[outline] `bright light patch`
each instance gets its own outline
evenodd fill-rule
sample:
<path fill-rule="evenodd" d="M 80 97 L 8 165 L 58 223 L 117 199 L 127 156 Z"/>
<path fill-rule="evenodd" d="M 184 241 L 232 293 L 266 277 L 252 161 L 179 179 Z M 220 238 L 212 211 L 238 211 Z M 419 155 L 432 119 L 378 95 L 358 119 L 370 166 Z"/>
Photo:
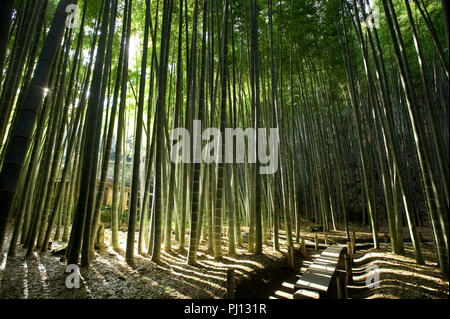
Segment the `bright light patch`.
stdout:
<path fill-rule="evenodd" d="M 136 63 L 136 57 L 137 57 L 140 44 L 139 34 L 133 35 L 135 36 L 130 37 L 129 56 L 129 62 L 131 65 L 135 65 Z"/>

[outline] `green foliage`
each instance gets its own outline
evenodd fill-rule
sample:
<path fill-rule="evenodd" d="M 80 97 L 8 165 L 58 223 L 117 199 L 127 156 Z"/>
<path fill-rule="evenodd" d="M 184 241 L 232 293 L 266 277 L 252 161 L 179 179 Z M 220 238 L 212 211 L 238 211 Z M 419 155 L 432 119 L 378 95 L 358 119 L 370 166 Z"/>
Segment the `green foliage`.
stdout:
<path fill-rule="evenodd" d="M 100 221 L 103 223 L 111 223 L 111 206 L 109 205 L 103 205 L 101 209 L 101 214 Z"/>

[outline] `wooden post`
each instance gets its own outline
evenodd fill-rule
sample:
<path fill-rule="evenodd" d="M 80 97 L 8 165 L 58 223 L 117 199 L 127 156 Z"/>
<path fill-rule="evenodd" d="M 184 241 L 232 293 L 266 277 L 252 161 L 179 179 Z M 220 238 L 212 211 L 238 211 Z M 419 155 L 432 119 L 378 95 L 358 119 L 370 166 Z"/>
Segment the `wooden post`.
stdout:
<path fill-rule="evenodd" d="M 347 242 L 347 252 L 345 260 L 346 275 L 347 279 L 347 284 L 349 284 L 353 283 L 352 272 L 352 260 L 351 247 L 351 243 L 349 242 Z"/>
<path fill-rule="evenodd" d="M 343 281 L 340 275 L 338 274 L 336 278 L 337 284 L 337 298 L 340 299 L 344 299 L 343 282 Z"/>
<path fill-rule="evenodd" d="M 351 263 L 353 263 L 353 249 L 352 244 L 351 242 L 347 242 L 347 249 L 348 255 L 350 259 Z"/>
<path fill-rule="evenodd" d="M 315 245 L 315 250 L 317 251 L 319 248 L 318 239 L 318 235 L 316 234 L 314 235 Z"/>
<path fill-rule="evenodd" d="M 352 246 L 353 248 L 352 253 L 353 255 L 356 251 L 356 235 L 354 231 L 353 230 L 351 240 Z"/>
<path fill-rule="evenodd" d="M 288 248 L 288 262 L 289 266 L 293 272 L 294 270 L 295 272 L 295 265 L 294 250 L 294 246 L 292 245 L 291 244 Z"/>
<path fill-rule="evenodd" d="M 301 240 L 301 253 L 304 258 L 306 258 L 307 254 L 305 239 L 303 237 Z"/>
<path fill-rule="evenodd" d="M 235 282 L 234 273 L 234 269 L 228 269 L 227 272 L 227 292 L 226 299 L 235 299 Z"/>
<path fill-rule="evenodd" d="M 326 232 L 324 235 L 324 239 L 325 245 L 328 245 L 328 240 Z"/>

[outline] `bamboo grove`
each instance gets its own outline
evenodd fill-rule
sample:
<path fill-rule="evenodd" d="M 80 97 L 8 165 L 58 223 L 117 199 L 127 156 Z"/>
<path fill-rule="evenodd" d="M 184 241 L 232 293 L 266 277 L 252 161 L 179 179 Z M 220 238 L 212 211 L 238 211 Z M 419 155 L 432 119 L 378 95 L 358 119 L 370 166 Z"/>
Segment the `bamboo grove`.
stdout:
<path fill-rule="evenodd" d="M 46 252 L 52 240 L 67 242 L 66 263 L 88 267 L 94 257 L 95 245 L 105 211 L 111 222 L 111 247 L 119 250 L 119 231 L 126 230 L 126 261 L 133 266 L 135 254 L 149 254 L 154 262 L 161 260 L 161 251 L 186 251 L 186 262 L 195 266 L 200 239 L 207 242 L 209 253 L 218 259 L 237 253 L 237 247 L 245 246 L 249 253 L 260 254 L 266 249 L 278 249 L 300 243 L 302 222 L 307 219 L 323 226 L 323 231 L 342 230 L 349 236 L 349 222 L 364 223 L 372 233 L 374 249 L 379 247 L 379 228 L 387 225 L 392 253 L 403 254 L 404 240 L 412 243 L 418 265 L 424 263 L 417 227 L 426 225 L 431 229 L 441 272 L 448 274 L 448 222 L 449 64 L 449 11 L 447 1 L 407 0 L 301 0 L 179 0 L 103 0 L 99 1 L 49 0 L 7 0 L 1 2 L 0 66 L 1 74 L 0 118 L 1 149 L 0 160 L 0 249 L 13 257 L 20 244 L 29 256 L 36 252 Z M 196 119 L 205 127 L 230 128 L 276 128 L 279 138 L 278 169 L 275 174 L 259 175 L 260 161 L 240 163 L 175 163 L 169 159 L 173 142 L 169 137 L 174 128 L 184 128 L 191 132 Z M 68 27 L 69 5 L 78 5 L 77 26 Z M 221 138 L 218 155 L 224 158 L 225 142 Z M 111 188 L 111 204 L 105 202 L 107 189 Z M 248 231 L 248 241 L 242 237 Z"/>

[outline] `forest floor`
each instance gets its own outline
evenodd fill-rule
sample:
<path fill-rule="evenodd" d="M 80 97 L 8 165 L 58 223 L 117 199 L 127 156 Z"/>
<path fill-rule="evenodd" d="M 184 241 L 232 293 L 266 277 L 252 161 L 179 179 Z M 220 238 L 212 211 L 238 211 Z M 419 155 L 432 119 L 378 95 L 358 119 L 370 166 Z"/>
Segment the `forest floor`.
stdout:
<path fill-rule="evenodd" d="M 425 261 L 425 265 L 420 265 L 416 264 L 413 248 L 411 244 L 405 244 L 405 255 L 396 255 L 391 252 L 390 246 L 386 244 L 382 244 L 380 250 L 366 249 L 362 250 L 356 254 L 354 261 L 353 274 L 354 283 L 348 286 L 349 292 L 352 298 L 360 298 L 375 299 L 379 298 L 386 299 L 449 299 L 449 281 L 442 276 L 437 266 L 434 248 L 434 245 L 430 243 L 422 243 L 422 251 Z"/>
<path fill-rule="evenodd" d="M 234 268 L 237 280 L 237 298 L 251 298 L 258 297 L 258 290 L 270 287 L 272 279 L 278 276 L 280 280 L 289 275 L 284 231 L 280 235 L 280 252 L 272 251 L 272 241 L 268 238 L 268 245 L 264 247 L 264 255 L 255 256 L 247 252 L 245 241 L 242 247 L 237 249 L 237 256 L 227 256 L 227 242 L 223 237 L 224 258 L 218 261 L 208 254 L 206 242 L 201 242 L 196 266 L 186 265 L 186 252 L 177 252 L 176 247 L 171 254 L 162 252 L 160 264 L 151 263 L 150 256 L 135 254 L 136 267 L 132 268 L 125 261 L 126 232 L 120 232 L 120 251 L 115 251 L 109 247 L 97 253 L 89 269 L 81 269 L 81 283 L 79 289 L 68 289 L 65 284 L 68 273 L 64 272 L 67 263 L 59 256 L 52 256 L 50 251 L 43 253 L 35 253 L 28 259 L 24 258 L 25 250 L 18 247 L 16 256 L 7 258 L 5 250 L 0 257 L 0 298 L 146 298 L 223 298 L 226 291 L 226 273 L 228 268 Z M 366 227 L 352 225 L 351 229 L 356 231 L 357 242 L 360 246 L 355 259 L 354 274 L 354 284 L 348 288 L 352 298 L 449 298 L 449 281 L 442 277 L 437 267 L 433 244 L 425 242 L 422 246 L 426 264 L 422 266 L 415 264 L 412 248 L 406 243 L 404 256 L 392 255 L 387 244 L 382 244 L 380 250 L 375 251 L 369 249 L 371 238 Z M 323 233 L 311 233 L 303 229 L 301 234 L 306 240 L 308 250 L 313 251 L 314 234 L 318 234 L 321 247 L 325 247 Z M 328 244 L 346 243 L 345 233 L 341 231 L 332 231 L 327 234 Z M 372 288 L 366 286 L 366 279 L 374 271 L 380 275 Z M 110 229 L 105 230 L 105 242 L 110 243 Z M 62 242 L 53 242 L 53 249 L 64 246 Z M 11 234 L 9 230 L 7 242 Z M 380 235 L 381 240 L 386 236 Z"/>
<path fill-rule="evenodd" d="M 153 263 L 149 255 L 139 255 L 135 250 L 135 268 L 130 267 L 125 261 L 126 233 L 119 230 L 120 238 L 119 242 L 121 250 L 117 251 L 108 246 L 105 250 L 97 251 L 90 268 L 80 270 L 82 278 L 79 289 L 68 289 L 65 284 L 67 276 L 65 272 L 66 262 L 59 256 L 52 256 L 50 251 L 43 253 L 34 253 L 32 257 L 25 259 L 25 250 L 18 246 L 16 256 L 7 258 L 5 250 L 1 256 L 0 263 L 0 298 L 128 298 L 132 299 L 147 298 L 223 298 L 226 291 L 226 277 L 227 269 L 234 268 L 237 284 L 259 270 L 283 263 L 287 264 L 286 257 L 287 249 L 283 249 L 284 241 L 280 241 L 282 245 L 281 253 L 273 251 L 270 246 L 264 247 L 264 254 L 257 256 L 246 252 L 246 244 L 241 248 L 237 248 L 237 255 L 233 257 L 227 256 L 227 242 L 223 237 L 223 249 L 224 257 L 219 262 L 207 253 L 207 246 L 202 240 L 199 249 L 197 266 L 191 266 L 186 264 L 187 251 L 178 253 L 176 245 L 170 254 L 162 251 L 160 264 Z M 105 229 L 105 244 L 110 242 L 110 229 Z M 53 250 L 63 246 L 63 242 L 53 242 Z M 6 240 L 9 242 L 10 231 Z"/>

